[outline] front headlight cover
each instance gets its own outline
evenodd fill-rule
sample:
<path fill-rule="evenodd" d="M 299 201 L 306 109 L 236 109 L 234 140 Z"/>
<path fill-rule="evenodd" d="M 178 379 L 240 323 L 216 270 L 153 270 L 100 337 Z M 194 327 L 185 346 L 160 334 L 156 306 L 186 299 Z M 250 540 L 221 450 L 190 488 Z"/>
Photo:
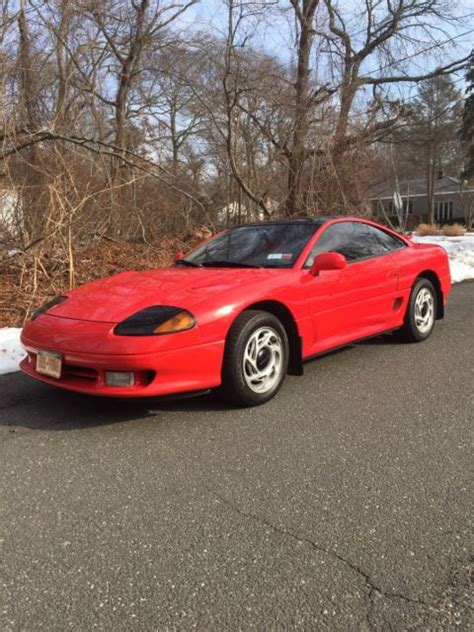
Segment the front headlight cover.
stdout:
<path fill-rule="evenodd" d="M 136 336 L 153 335 L 161 335 L 180 332 L 188 330 L 195 326 L 196 322 L 193 315 L 188 310 L 173 306 L 150 306 L 132 315 L 117 325 L 113 330 L 116 335 Z"/>
<path fill-rule="evenodd" d="M 32 313 L 31 320 L 34 320 L 44 313 L 63 302 L 69 298 L 66 296 L 58 296 L 46 303 Z"/>

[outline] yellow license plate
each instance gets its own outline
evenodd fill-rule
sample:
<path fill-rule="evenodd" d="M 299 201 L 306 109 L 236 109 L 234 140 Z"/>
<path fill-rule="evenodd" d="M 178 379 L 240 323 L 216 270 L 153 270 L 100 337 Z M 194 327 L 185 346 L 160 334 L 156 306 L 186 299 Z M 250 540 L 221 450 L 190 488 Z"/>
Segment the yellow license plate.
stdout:
<path fill-rule="evenodd" d="M 36 372 L 52 377 L 57 378 L 61 378 L 62 359 L 60 354 L 51 352 L 43 351 L 38 351 L 37 355 L 36 366 Z"/>

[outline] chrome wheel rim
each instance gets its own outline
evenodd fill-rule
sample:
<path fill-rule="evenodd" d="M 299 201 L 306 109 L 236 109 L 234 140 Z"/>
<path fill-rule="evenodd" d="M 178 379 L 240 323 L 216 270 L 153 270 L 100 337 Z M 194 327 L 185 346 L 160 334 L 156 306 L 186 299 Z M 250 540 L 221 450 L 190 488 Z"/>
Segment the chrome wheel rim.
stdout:
<path fill-rule="evenodd" d="M 418 331 L 423 334 L 428 332 L 432 328 L 434 321 L 434 298 L 432 292 L 427 288 L 422 288 L 418 293 L 415 300 L 415 307 L 414 314 L 415 324 Z"/>
<path fill-rule="evenodd" d="M 245 347 L 243 359 L 243 373 L 246 385 L 255 393 L 265 393 L 270 391 L 276 386 L 280 379 L 283 365 L 283 344 L 280 334 L 274 329 L 270 327 L 261 327 L 254 331 L 249 338 Z"/>

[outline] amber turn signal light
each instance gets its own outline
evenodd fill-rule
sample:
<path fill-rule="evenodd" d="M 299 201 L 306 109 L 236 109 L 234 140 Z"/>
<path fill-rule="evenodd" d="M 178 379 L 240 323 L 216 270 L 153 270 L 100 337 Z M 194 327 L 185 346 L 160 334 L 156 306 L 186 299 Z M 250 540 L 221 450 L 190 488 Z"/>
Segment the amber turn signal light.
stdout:
<path fill-rule="evenodd" d="M 172 333 L 176 332 L 183 331 L 190 329 L 195 325 L 195 321 L 192 315 L 184 310 L 173 316 L 153 330 L 153 333 L 158 334 L 163 334 Z"/>

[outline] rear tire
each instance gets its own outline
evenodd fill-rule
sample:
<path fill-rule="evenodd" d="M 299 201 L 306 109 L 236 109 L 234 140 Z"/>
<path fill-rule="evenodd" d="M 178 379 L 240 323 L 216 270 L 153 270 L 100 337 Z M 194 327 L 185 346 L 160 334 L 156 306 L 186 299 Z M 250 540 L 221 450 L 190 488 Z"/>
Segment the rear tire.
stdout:
<path fill-rule="evenodd" d="M 399 337 L 406 342 L 421 342 L 427 339 L 432 333 L 435 323 L 437 311 L 437 296 L 433 285 L 428 279 L 420 278 L 416 282 L 412 289 L 407 309 L 403 326 L 399 331 Z"/>
<path fill-rule="evenodd" d="M 281 322 L 273 315 L 265 311 L 249 310 L 239 315 L 231 327 L 226 340 L 222 372 L 222 385 L 214 391 L 219 398 L 231 404 L 243 407 L 260 405 L 270 400 L 279 390 L 287 373 L 289 357 L 289 346 L 287 334 Z"/>

